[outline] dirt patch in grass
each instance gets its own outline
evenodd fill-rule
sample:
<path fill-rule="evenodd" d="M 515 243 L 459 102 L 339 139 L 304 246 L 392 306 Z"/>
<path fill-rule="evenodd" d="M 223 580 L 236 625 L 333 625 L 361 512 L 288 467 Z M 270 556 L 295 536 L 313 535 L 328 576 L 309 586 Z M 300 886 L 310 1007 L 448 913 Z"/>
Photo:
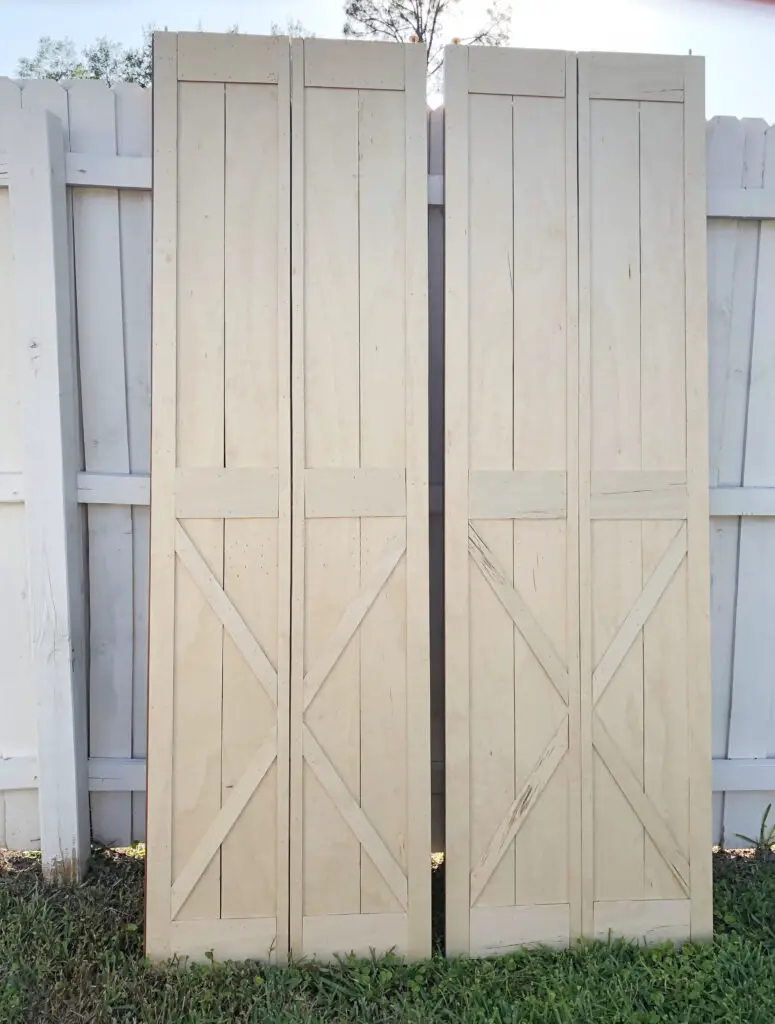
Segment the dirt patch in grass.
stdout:
<path fill-rule="evenodd" d="M 435 1024 L 439 1022 L 546 1024 L 773 1024 L 775 1000 L 775 865 L 741 853 L 714 855 L 716 941 L 709 946 L 639 948 L 623 943 L 581 945 L 569 951 L 530 950 L 492 961 L 445 961 L 438 955 L 425 963 L 408 967 L 395 957 L 330 966 L 298 965 L 286 970 L 265 969 L 255 964 L 208 964 L 185 969 L 174 963 L 161 968 L 147 964 L 142 953 L 143 863 L 142 850 L 97 852 L 92 873 L 82 886 L 50 890 L 42 884 L 37 856 L 0 853 L 0 1024 L 300 1024 L 334 1022 Z M 435 927 L 441 924 L 437 898 Z M 433 882 L 438 892 L 440 871 Z"/>

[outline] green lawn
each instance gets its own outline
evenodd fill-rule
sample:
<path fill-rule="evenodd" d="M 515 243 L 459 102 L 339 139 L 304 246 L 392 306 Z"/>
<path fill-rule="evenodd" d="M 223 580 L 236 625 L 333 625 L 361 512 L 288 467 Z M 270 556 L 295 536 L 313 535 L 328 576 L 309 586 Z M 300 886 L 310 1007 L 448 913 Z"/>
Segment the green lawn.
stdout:
<path fill-rule="evenodd" d="M 715 860 L 716 939 L 713 946 L 641 949 L 621 943 L 580 946 L 569 952 L 527 951 L 495 961 L 444 961 L 441 957 L 411 968 L 394 959 L 329 967 L 302 965 L 283 971 L 262 969 L 254 964 L 153 968 L 142 960 L 142 855 L 103 852 L 86 884 L 76 889 L 53 891 L 41 887 L 37 858 L 7 855 L 0 862 L 0 1024 L 241 1024 L 349 1022 L 517 1022 L 521 1024 L 594 1022 L 772 1024 L 775 1019 L 775 864 L 718 853 Z"/>

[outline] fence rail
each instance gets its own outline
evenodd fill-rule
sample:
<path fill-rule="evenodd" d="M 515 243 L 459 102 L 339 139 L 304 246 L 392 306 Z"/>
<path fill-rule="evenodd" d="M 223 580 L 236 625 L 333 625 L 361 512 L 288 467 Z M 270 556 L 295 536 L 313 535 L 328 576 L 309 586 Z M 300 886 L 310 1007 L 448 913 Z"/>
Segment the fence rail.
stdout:
<path fill-rule="evenodd" d="M 0 580 L 0 843 L 18 848 L 36 846 L 48 834 L 58 850 L 61 838 L 60 785 L 49 807 L 37 798 L 52 751 L 61 756 L 55 735 L 65 727 L 75 740 L 88 725 L 88 748 L 71 752 L 71 771 L 81 764 L 91 796 L 92 829 L 100 841 L 123 843 L 144 837 L 147 589 L 150 400 L 151 94 L 133 85 L 109 89 L 101 83 L 14 82 L 0 78 Z M 761 121 L 718 118 L 708 124 L 709 312 L 711 383 L 711 487 L 714 840 L 733 844 L 739 832 L 751 834 L 775 791 L 775 630 L 775 467 L 772 463 L 775 398 L 775 131 Z M 53 701 L 56 695 L 40 689 L 40 674 L 46 663 L 37 643 L 52 608 L 45 600 L 36 622 L 31 531 L 42 503 L 52 525 L 57 514 L 49 492 L 38 485 L 34 461 L 58 441 L 53 412 L 29 405 L 30 377 L 24 366 L 22 325 L 32 309 L 40 320 L 46 282 L 72 307 L 57 327 L 42 325 L 48 339 L 75 342 L 73 391 L 78 397 L 78 430 L 64 461 L 63 493 L 73 493 L 88 557 L 69 549 L 67 567 L 75 625 L 88 622 L 88 700 L 80 704 L 78 675 L 67 675 L 71 721 L 42 719 L 41 700 Z M 34 112 L 53 113 L 56 136 L 61 126 L 62 175 L 44 178 L 66 221 L 68 258 L 48 280 L 40 263 L 51 239 L 35 243 L 34 281 L 27 291 L 17 288 L 18 254 L 31 240 L 18 234 L 25 220 L 19 154 L 11 151 L 21 122 L 29 134 L 41 130 Z M 443 508 L 443 469 L 438 442 L 443 367 L 440 233 L 445 199 L 439 111 L 431 114 L 428 192 L 431 272 L 431 513 L 438 518 Z M 438 845 L 442 753 L 441 673 L 437 659 L 434 674 L 434 782 Z M 432 646 L 438 652 L 441 617 L 432 617 Z M 431 535 L 432 547 L 441 543 L 438 528 Z M 73 829 L 80 811 L 68 809 Z M 68 458 L 79 468 L 68 477 Z"/>

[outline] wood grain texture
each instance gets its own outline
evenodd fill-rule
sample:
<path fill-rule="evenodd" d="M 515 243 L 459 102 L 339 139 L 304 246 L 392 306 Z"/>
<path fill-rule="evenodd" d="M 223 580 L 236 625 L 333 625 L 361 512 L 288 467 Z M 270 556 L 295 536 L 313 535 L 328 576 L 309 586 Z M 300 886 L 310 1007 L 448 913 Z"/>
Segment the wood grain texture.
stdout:
<path fill-rule="evenodd" d="M 230 466 L 226 468 L 206 469 L 195 467 L 178 468 L 175 479 L 175 498 L 176 514 L 179 519 L 199 519 L 220 518 L 237 519 L 278 518 L 278 472 L 276 468 L 257 468 L 253 466 Z"/>
<path fill-rule="evenodd" d="M 523 906 L 474 907 L 471 914 L 471 938 L 472 954 L 487 957 L 509 954 L 527 946 L 545 946 L 557 948 L 565 948 L 570 940 L 570 917 L 568 904 L 545 905 L 538 904 Z"/>
<path fill-rule="evenodd" d="M 288 49 L 287 39 L 281 36 L 261 37 L 234 32 L 227 35 L 202 32 L 184 32 L 178 34 L 178 73 L 180 82 L 244 83 L 276 85 L 286 72 Z"/>
<path fill-rule="evenodd" d="M 362 958 L 368 958 L 378 949 L 394 950 L 406 947 L 408 940 L 406 915 L 399 913 L 309 916 L 304 918 L 304 945 L 310 957 L 324 961 L 332 960 L 337 953 L 343 950 Z"/>
<path fill-rule="evenodd" d="M 474 470 L 470 472 L 469 487 L 469 518 L 474 519 L 565 519 L 567 503 L 565 474 L 561 472 L 523 472 L 488 470 Z"/>
<path fill-rule="evenodd" d="M 321 40 L 305 40 L 304 51 L 304 86 L 317 88 L 386 91 L 405 91 L 407 82 L 404 50 L 392 46 L 390 42 L 371 42 L 365 43 L 349 40 Z"/>
<path fill-rule="evenodd" d="M 247 919 L 177 921 L 172 923 L 170 941 L 172 954 L 185 957 L 192 962 L 238 960 L 245 957 L 247 950 L 250 959 L 275 963 L 277 939 L 273 921 L 262 918 L 245 918 Z"/>
<path fill-rule="evenodd" d="M 603 901 L 595 903 L 595 938 L 601 941 L 622 938 L 646 944 L 657 944 L 665 942 L 680 942 L 684 940 L 691 926 L 691 902 L 687 899 L 669 900 L 617 901 Z"/>
<path fill-rule="evenodd" d="M 274 730 L 261 747 L 252 762 L 244 771 L 238 782 L 230 787 L 231 791 L 207 831 L 202 837 L 173 883 L 171 895 L 171 910 L 173 917 L 177 917 L 194 887 L 237 822 L 277 756 L 277 744 Z M 226 877 L 227 884 L 232 880 Z"/>

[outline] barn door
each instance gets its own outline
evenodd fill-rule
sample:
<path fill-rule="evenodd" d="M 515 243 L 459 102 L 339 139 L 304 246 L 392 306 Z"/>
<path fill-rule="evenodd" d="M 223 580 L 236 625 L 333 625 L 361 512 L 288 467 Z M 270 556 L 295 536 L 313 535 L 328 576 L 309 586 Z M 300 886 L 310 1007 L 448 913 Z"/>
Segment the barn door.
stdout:
<path fill-rule="evenodd" d="M 425 60 L 422 46 L 314 41 L 293 42 L 293 600 L 291 754 L 291 945 L 295 955 L 328 957 L 337 952 L 395 949 L 417 958 L 430 950 L 430 797 L 428 618 L 427 396 L 427 226 Z"/>
<path fill-rule="evenodd" d="M 501 953 L 529 941 L 563 945 L 580 932 L 578 578 L 576 440 L 577 423 L 576 222 L 576 59 L 562 53 L 453 47 L 445 53 L 446 393 L 446 930 L 448 953 Z"/>
<path fill-rule="evenodd" d="M 707 436 L 706 409 L 704 108 L 701 59 L 582 54 L 579 58 L 580 465 L 581 645 L 582 671 L 584 932 L 603 938 L 610 933 L 653 940 L 711 935 L 709 728 Z"/>
<path fill-rule="evenodd" d="M 154 58 L 154 259 L 152 515 L 148 818 L 147 950 L 154 957 L 182 954 L 286 959 L 288 946 L 288 870 L 290 522 L 290 309 L 289 262 L 290 202 L 289 41 L 195 33 L 156 35 Z"/>
<path fill-rule="evenodd" d="M 652 940 L 710 935 L 710 843 L 706 365 L 702 66 L 692 59 L 452 49 L 446 54 L 446 652 L 447 944 L 450 952 L 498 952 L 526 942 L 565 943 L 575 936 L 621 935 Z"/>

